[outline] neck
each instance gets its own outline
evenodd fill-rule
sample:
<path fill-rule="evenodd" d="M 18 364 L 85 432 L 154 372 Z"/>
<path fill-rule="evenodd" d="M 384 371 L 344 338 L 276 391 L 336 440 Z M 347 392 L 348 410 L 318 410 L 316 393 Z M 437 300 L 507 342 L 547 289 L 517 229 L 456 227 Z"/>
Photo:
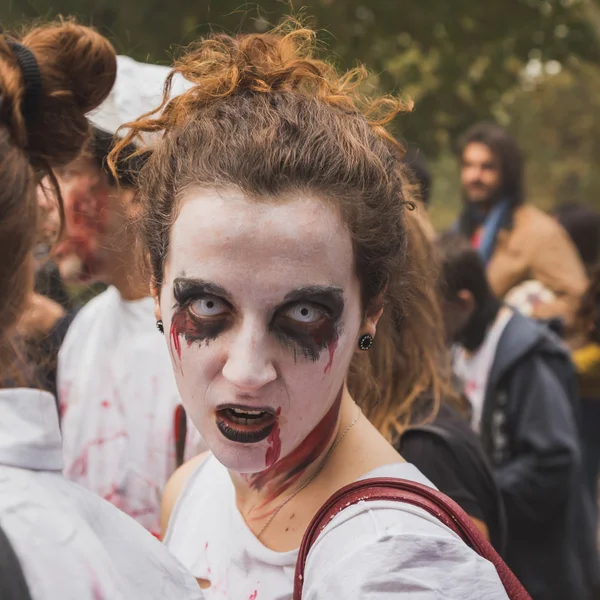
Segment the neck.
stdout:
<path fill-rule="evenodd" d="M 288 454 L 263 471 L 252 475 L 230 472 L 236 493 L 236 500 L 238 507 L 250 525 L 258 524 L 271 516 L 283 502 L 300 489 L 315 479 L 332 451 L 333 446 L 356 415 L 352 416 L 352 409 L 355 405 L 345 387 L 340 392 L 335 402 L 325 416 L 298 446 Z"/>
<path fill-rule="evenodd" d="M 483 202 L 479 203 L 474 203 L 471 205 L 473 210 L 481 219 L 485 219 L 489 214 L 492 209 L 496 204 L 493 202 Z"/>
<path fill-rule="evenodd" d="M 459 217 L 459 226 L 460 232 L 470 238 L 483 223 L 487 218 L 489 214 L 498 203 L 502 201 L 502 197 L 495 197 L 486 201 L 480 202 L 471 202 L 464 196 L 463 205 L 463 209 Z"/>

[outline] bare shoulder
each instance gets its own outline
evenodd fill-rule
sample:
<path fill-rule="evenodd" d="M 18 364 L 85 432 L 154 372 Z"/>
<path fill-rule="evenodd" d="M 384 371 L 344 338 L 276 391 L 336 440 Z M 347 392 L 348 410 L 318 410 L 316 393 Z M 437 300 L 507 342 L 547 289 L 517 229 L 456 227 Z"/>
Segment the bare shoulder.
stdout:
<path fill-rule="evenodd" d="M 207 451 L 194 457 L 185 463 L 175 471 L 166 484 L 161 503 L 161 537 L 165 536 L 171 514 L 178 498 L 190 477 L 196 470 L 209 456 L 211 452 Z"/>

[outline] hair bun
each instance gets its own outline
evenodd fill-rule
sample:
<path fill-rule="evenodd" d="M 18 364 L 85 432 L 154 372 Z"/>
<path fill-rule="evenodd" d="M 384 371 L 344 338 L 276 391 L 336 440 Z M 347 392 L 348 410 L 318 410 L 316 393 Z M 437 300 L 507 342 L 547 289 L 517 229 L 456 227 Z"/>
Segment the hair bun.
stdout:
<path fill-rule="evenodd" d="M 37 114 L 30 123 L 16 121 L 11 124 L 16 142 L 26 146 L 33 165 L 61 166 L 73 160 L 78 154 L 89 134 L 89 125 L 85 115 L 100 104 L 108 95 L 116 79 L 116 54 L 109 41 L 89 27 L 79 25 L 71 21 L 66 21 L 35 28 L 21 39 L 21 43 L 31 51 L 37 60 L 41 77 L 43 91 Z M 20 84 L 13 102 L 20 107 L 25 84 L 20 77 Z"/>
<path fill-rule="evenodd" d="M 176 70 L 199 87 L 197 91 L 208 97 L 221 97 L 246 91 L 257 92 L 296 91 L 317 95 L 319 88 L 331 87 L 337 77 L 333 69 L 328 63 L 312 58 L 316 34 L 310 29 L 299 28 L 285 32 L 290 26 L 285 24 L 277 30 L 287 35 L 267 34 L 250 34 L 233 37 L 219 34 L 202 41 L 181 60 L 176 63 Z"/>

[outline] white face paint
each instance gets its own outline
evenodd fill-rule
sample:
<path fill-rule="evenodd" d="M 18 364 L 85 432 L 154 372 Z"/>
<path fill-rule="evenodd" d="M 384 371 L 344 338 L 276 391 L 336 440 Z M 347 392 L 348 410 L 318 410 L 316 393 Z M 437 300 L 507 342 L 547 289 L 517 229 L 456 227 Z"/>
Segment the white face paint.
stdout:
<path fill-rule="evenodd" d="M 282 458 L 290 466 L 309 462 L 316 449 L 331 437 L 337 422 L 338 401 L 355 347 L 361 321 L 360 285 L 355 273 L 351 237 L 337 212 L 329 203 L 305 197 L 264 202 L 248 199 L 238 193 L 197 190 L 184 198 L 173 228 L 160 298 L 161 312 L 179 389 L 185 408 L 216 457 L 230 469 L 243 473 L 259 473 Z M 253 409 L 261 415 L 244 412 Z"/>

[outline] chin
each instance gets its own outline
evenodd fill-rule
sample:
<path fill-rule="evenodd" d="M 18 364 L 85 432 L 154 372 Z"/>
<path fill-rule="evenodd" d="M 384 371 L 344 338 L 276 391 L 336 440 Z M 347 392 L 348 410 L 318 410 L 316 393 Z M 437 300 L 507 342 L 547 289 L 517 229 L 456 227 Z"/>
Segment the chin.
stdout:
<path fill-rule="evenodd" d="M 201 431 L 204 440 L 217 460 L 228 469 L 240 473 L 252 474 L 264 471 L 266 467 L 266 456 L 269 444 L 267 440 L 255 443 L 243 443 L 230 440 L 225 437 L 217 427 L 215 423 L 211 423 L 208 431 Z"/>
<path fill-rule="evenodd" d="M 470 204 L 479 205 L 483 206 L 484 205 L 488 205 L 491 203 L 491 199 L 487 196 L 469 196 L 468 200 Z"/>
<path fill-rule="evenodd" d="M 266 448 L 256 448 L 256 444 L 249 445 L 235 444 L 225 440 L 225 443 L 208 444 L 213 454 L 219 462 L 229 470 L 244 474 L 253 474 L 262 472 L 266 469 L 265 458 Z"/>

